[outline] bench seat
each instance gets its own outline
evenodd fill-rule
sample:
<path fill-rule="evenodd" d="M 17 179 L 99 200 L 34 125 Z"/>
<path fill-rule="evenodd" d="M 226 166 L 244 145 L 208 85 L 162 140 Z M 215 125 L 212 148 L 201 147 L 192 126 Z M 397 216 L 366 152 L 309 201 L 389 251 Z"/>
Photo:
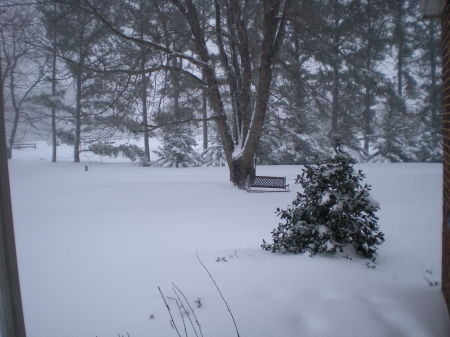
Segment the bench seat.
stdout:
<path fill-rule="evenodd" d="M 286 182 L 286 177 L 262 176 L 256 176 L 253 180 L 247 187 L 247 192 L 289 192 L 289 186 Z"/>

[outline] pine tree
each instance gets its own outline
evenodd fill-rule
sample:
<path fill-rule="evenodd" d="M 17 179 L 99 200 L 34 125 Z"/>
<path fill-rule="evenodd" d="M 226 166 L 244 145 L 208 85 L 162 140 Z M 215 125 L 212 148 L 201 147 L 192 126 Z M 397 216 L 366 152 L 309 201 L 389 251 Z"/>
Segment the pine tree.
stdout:
<path fill-rule="evenodd" d="M 161 141 L 162 141 L 162 145 L 154 152 L 159 158 L 155 163 L 155 165 L 165 167 L 187 167 L 198 166 L 200 161 L 198 155 L 195 150 L 196 142 L 193 136 L 186 130 L 180 130 L 180 128 L 176 128 L 176 130 L 172 129 L 163 133 Z"/>
<path fill-rule="evenodd" d="M 421 23 L 416 26 L 416 33 L 418 37 L 416 43 L 420 56 L 418 60 L 418 76 L 422 79 L 420 82 L 421 95 L 419 103 L 419 111 L 421 128 L 419 136 L 417 140 L 420 151 L 418 154 L 420 161 L 442 161 L 442 137 L 441 122 L 442 118 L 441 103 L 441 95 L 440 90 L 441 82 L 439 74 L 440 72 L 440 57 L 441 53 L 440 48 L 440 28 L 438 22 L 431 21 L 426 23 Z"/>
<path fill-rule="evenodd" d="M 297 197 L 286 210 L 277 209 L 278 214 L 284 222 L 279 224 L 272 232 L 273 243 L 267 243 L 263 240 L 262 249 L 273 252 L 292 253 L 328 254 L 332 255 L 338 251 L 342 251 L 345 246 L 350 245 L 361 255 L 367 258 L 376 258 L 378 246 L 384 241 L 384 235 L 377 224 L 378 218 L 375 213 L 379 208 L 379 204 L 370 197 L 370 186 L 362 183 L 365 177 L 362 171 L 354 171 L 353 162 L 349 156 L 337 147 L 335 156 L 329 163 L 318 165 L 306 165 L 301 175 L 297 176 L 296 183 L 303 187 L 303 192 L 297 193 Z"/>

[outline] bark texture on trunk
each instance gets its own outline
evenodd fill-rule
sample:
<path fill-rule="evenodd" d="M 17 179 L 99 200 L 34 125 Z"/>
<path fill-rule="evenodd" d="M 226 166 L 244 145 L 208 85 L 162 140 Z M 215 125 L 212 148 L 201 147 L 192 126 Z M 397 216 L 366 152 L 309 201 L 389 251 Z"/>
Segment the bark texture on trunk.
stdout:
<path fill-rule="evenodd" d="M 254 178 L 256 174 L 256 169 L 254 163 L 252 162 L 249 164 L 248 162 L 244 161 L 242 157 L 233 160 L 230 169 L 230 181 L 236 186 L 241 189 L 246 189 L 249 184 Z"/>

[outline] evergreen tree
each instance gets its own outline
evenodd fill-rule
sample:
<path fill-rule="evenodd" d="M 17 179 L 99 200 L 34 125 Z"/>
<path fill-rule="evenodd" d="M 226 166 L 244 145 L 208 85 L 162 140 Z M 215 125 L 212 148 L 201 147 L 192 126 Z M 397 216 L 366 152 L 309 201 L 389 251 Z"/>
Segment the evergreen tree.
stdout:
<path fill-rule="evenodd" d="M 367 258 L 376 258 L 378 246 L 384 241 L 384 235 L 379 229 L 376 212 L 379 208 L 379 204 L 370 197 L 370 186 L 362 183 L 365 176 L 362 171 L 354 172 L 352 159 L 338 148 L 335 157 L 328 163 L 320 165 L 306 165 L 301 175 L 297 176 L 296 183 L 303 187 L 303 192 L 299 192 L 292 205 L 285 210 L 277 209 L 279 216 L 284 222 L 279 224 L 272 232 L 273 243 L 267 243 L 263 241 L 262 248 L 267 251 L 289 253 L 334 254 L 338 251 L 343 251 L 344 246 L 351 245 L 360 254 Z"/>
<path fill-rule="evenodd" d="M 72 90 L 68 91 L 66 95 L 73 94 L 74 102 L 68 100 L 63 109 L 68 116 L 64 118 L 66 123 L 58 132 L 61 141 L 68 142 L 74 146 L 74 161 L 79 163 L 81 151 L 88 151 L 91 144 L 108 142 L 116 132 L 126 126 L 130 109 L 130 97 L 126 95 L 126 89 L 130 76 L 116 72 L 103 71 L 105 64 L 115 64 L 115 59 L 118 55 L 112 52 L 117 50 L 119 41 L 108 35 L 104 25 L 91 14 L 80 8 L 80 0 L 73 0 L 63 3 L 58 3 L 52 6 L 51 15 L 59 20 L 48 20 L 46 24 L 49 32 L 58 31 L 53 40 L 60 56 L 64 59 L 66 68 L 70 74 L 72 82 Z M 94 3 L 105 11 L 111 10 L 110 2 L 102 0 L 98 0 Z"/>
<path fill-rule="evenodd" d="M 200 160 L 195 148 L 197 144 L 194 138 L 187 128 L 179 126 L 168 129 L 168 127 L 162 134 L 161 140 L 162 144 L 155 153 L 158 157 L 154 164 L 158 166 L 167 167 L 191 167 L 200 165 Z"/>
<path fill-rule="evenodd" d="M 402 162 L 417 161 L 417 153 L 418 149 L 415 143 L 414 133 L 417 132 L 417 125 L 414 125 L 417 118 L 410 114 L 408 117 L 405 113 L 401 113 L 404 100 L 394 93 L 391 97 L 391 103 L 384 106 L 379 113 L 380 122 L 378 138 L 374 145 L 374 152 L 368 159 L 374 162 Z"/>
<path fill-rule="evenodd" d="M 442 118 L 441 103 L 441 80 L 439 75 L 441 67 L 440 34 L 439 22 L 430 21 L 425 23 L 420 23 L 416 26 L 417 38 L 416 42 L 420 55 L 418 59 L 418 76 L 420 79 L 419 88 L 420 86 L 419 117 L 419 122 L 422 127 L 417 140 L 420 151 L 417 158 L 421 161 L 442 161 L 442 137 L 441 122 Z"/>

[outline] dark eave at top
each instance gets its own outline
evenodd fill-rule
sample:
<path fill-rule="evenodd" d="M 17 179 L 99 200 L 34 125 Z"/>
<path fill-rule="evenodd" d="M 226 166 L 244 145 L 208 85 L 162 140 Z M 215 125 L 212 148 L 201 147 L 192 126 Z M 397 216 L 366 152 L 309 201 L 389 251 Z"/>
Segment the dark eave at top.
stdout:
<path fill-rule="evenodd" d="M 422 17 L 425 19 L 433 18 L 437 18 L 441 16 L 444 7 L 447 1 L 448 0 L 422 0 Z"/>

